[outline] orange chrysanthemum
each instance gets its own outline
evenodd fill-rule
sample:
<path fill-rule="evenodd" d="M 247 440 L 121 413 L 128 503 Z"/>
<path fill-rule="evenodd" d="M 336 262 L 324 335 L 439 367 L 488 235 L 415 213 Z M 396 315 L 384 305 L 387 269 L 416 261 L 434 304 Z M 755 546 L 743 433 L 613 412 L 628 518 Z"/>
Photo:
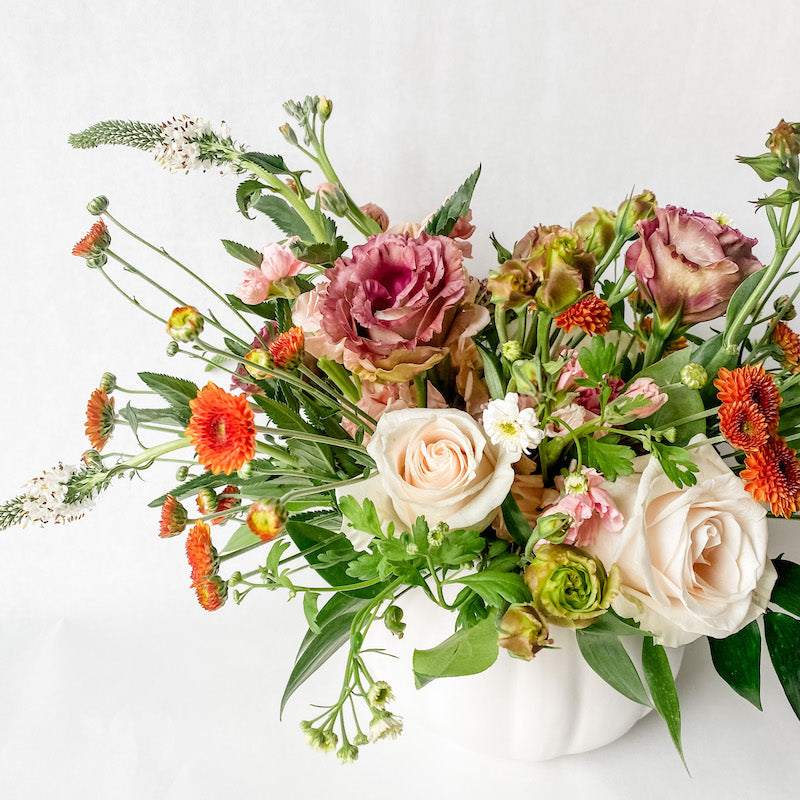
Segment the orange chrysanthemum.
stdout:
<path fill-rule="evenodd" d="M 278 537 L 284 530 L 287 518 L 287 512 L 281 504 L 268 500 L 258 500 L 251 505 L 246 521 L 250 530 L 264 542 L 268 542 Z"/>
<path fill-rule="evenodd" d="M 215 575 L 218 566 L 217 553 L 212 543 L 209 526 L 203 522 L 197 522 L 190 531 L 186 540 L 186 552 L 188 561 L 191 568 L 191 577 L 193 581 Z"/>
<path fill-rule="evenodd" d="M 170 538 L 180 533 L 185 529 L 188 517 L 185 507 L 172 495 L 168 494 L 162 508 L 160 522 L 159 536 L 162 538 Z"/>
<path fill-rule="evenodd" d="M 782 321 L 777 323 L 772 333 L 772 340 L 781 350 L 783 354 L 783 366 L 793 373 L 800 372 L 800 336 Z"/>
<path fill-rule="evenodd" d="M 227 598 L 227 584 L 218 576 L 197 579 L 192 582 L 192 588 L 194 588 L 198 601 L 203 608 L 208 611 L 214 611 L 223 606 Z"/>
<path fill-rule="evenodd" d="M 185 432 L 194 446 L 201 464 L 214 473 L 232 473 L 255 456 L 255 443 L 256 431 L 253 412 L 245 395 L 233 396 L 209 382 L 190 403 L 192 415 Z"/>
<path fill-rule="evenodd" d="M 275 338 L 273 342 L 269 343 L 268 348 L 273 364 L 277 367 L 285 369 L 292 369 L 300 363 L 304 349 L 304 334 L 301 327 L 294 327 Z"/>
<path fill-rule="evenodd" d="M 604 335 L 610 330 L 611 311 L 606 301 L 592 293 L 583 298 L 557 316 L 555 321 L 558 328 L 562 328 L 568 333 L 576 326 L 581 328 L 585 333 Z"/>
<path fill-rule="evenodd" d="M 224 488 L 221 496 L 217 496 L 212 489 L 206 488 L 200 491 L 196 499 L 197 505 L 202 515 L 207 515 L 217 512 L 225 512 L 235 507 L 239 503 L 238 492 L 238 487 L 229 485 Z M 211 525 L 217 525 L 226 522 L 228 518 L 226 514 L 209 520 Z"/>
<path fill-rule="evenodd" d="M 769 438 L 769 428 L 766 420 L 756 404 L 750 401 L 735 401 L 737 402 L 723 404 L 719 410 L 720 431 L 732 446 L 748 452 L 761 448 L 766 444 Z"/>
<path fill-rule="evenodd" d="M 731 370 L 722 367 L 714 384 L 718 391 L 718 398 L 722 404 L 741 402 L 751 402 L 755 404 L 765 419 L 770 435 L 776 431 L 779 418 L 779 406 L 782 399 L 772 376 L 764 371 L 761 365 L 754 366 L 747 365 Z"/>
<path fill-rule="evenodd" d="M 110 235 L 107 227 L 104 221 L 101 219 L 94 224 L 90 230 L 72 249 L 72 254 L 84 258 L 89 258 L 101 252 L 107 248 L 110 243 Z"/>
<path fill-rule="evenodd" d="M 109 398 L 105 388 L 98 388 L 93 391 L 87 404 L 85 432 L 93 448 L 100 452 L 111 437 L 115 424 L 114 398 Z"/>
<path fill-rule="evenodd" d="M 773 437 L 760 449 L 747 454 L 745 458 L 745 467 L 739 475 L 745 482 L 745 487 L 753 496 L 756 501 L 769 503 L 772 511 L 776 516 L 790 517 L 800 506 L 800 465 L 795 451 L 780 437 Z"/>

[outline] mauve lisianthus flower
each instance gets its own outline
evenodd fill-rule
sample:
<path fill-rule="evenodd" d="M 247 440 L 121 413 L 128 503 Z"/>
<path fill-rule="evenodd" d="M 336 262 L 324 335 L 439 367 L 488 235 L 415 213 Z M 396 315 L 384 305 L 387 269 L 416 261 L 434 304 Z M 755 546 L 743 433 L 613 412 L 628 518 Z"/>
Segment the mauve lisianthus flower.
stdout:
<path fill-rule="evenodd" d="M 350 258 L 342 259 L 325 275 L 329 282 L 313 304 L 318 330 L 304 325 L 304 331 L 324 338 L 324 346 L 309 343 L 308 351 L 315 355 L 320 353 L 336 360 L 365 380 L 409 381 L 443 359 L 460 338 L 474 335 L 489 322 L 489 310 L 474 304 L 478 284 L 469 278 L 463 266 L 461 252 L 450 238 L 421 233 L 417 238 L 381 233 L 354 249 Z"/>
<path fill-rule="evenodd" d="M 627 269 L 634 273 L 641 293 L 652 303 L 660 319 L 666 321 L 680 314 L 683 324 L 689 324 L 711 320 L 724 314 L 732 294 L 745 278 L 763 266 L 751 253 L 757 241 L 703 214 L 672 206 L 656 209 L 656 219 L 639 221 L 634 225 L 640 237 L 628 248 L 625 259 Z"/>

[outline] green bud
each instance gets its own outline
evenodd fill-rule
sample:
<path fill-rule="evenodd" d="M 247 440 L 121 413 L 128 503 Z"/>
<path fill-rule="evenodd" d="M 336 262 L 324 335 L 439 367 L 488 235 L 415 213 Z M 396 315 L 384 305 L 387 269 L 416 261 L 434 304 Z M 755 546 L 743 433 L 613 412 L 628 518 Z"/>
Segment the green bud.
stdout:
<path fill-rule="evenodd" d="M 770 152 L 784 160 L 791 156 L 795 156 L 800 155 L 800 123 L 788 123 L 782 119 L 777 126 L 771 130 L 766 141 L 766 145 Z"/>
<path fill-rule="evenodd" d="M 577 220 L 573 229 L 584 238 L 586 250 L 595 254 L 596 258 L 600 261 L 609 249 L 615 237 L 615 227 L 616 213 L 602 208 L 594 207 L 592 211 L 585 214 Z"/>
<path fill-rule="evenodd" d="M 294 145 L 298 144 L 297 136 L 293 129 L 288 123 L 285 123 L 278 128 L 284 137 L 290 144 Z"/>
<path fill-rule="evenodd" d="M 331 730 L 325 730 L 320 732 L 317 748 L 323 752 L 332 752 L 337 748 L 339 740 L 337 734 Z"/>
<path fill-rule="evenodd" d="M 407 624 L 403 622 L 403 610 L 398 606 L 392 604 L 386 611 L 383 617 L 384 623 L 387 629 L 392 633 L 398 636 L 398 638 L 402 638 Z"/>
<path fill-rule="evenodd" d="M 620 579 L 617 566 L 613 565 L 607 574 L 602 562 L 575 546 L 548 543 L 538 547 L 534 559 L 525 571 L 524 578 L 533 596 L 533 605 L 545 620 L 557 625 L 574 629 L 586 627 L 607 610 L 619 591 Z"/>
<path fill-rule="evenodd" d="M 539 517 L 535 526 L 536 539 L 540 540 L 543 539 L 555 544 L 561 543 L 564 539 L 572 526 L 573 522 L 572 518 L 568 514 L 562 513 L 556 513 Z"/>
<path fill-rule="evenodd" d="M 107 257 L 104 252 L 100 252 L 85 259 L 86 266 L 90 268 L 100 268 L 106 265 L 107 261 Z"/>
<path fill-rule="evenodd" d="M 440 522 L 433 528 L 429 530 L 427 537 L 428 542 L 431 547 L 437 547 L 442 544 L 446 535 L 449 531 L 449 525 L 444 522 Z"/>
<path fill-rule="evenodd" d="M 324 210 L 328 211 L 337 216 L 344 216 L 348 208 L 348 204 L 347 199 L 342 188 L 339 184 L 330 182 L 325 182 L 316 187 L 316 192 L 320 199 L 321 206 Z"/>
<path fill-rule="evenodd" d="M 552 642 L 548 637 L 548 627 L 546 622 L 532 605 L 512 605 L 505 613 L 500 623 L 499 646 L 505 648 L 514 657 L 528 661 L 532 660 L 538 651 Z"/>
<path fill-rule="evenodd" d="M 758 156 L 750 157 L 741 156 L 736 158 L 739 162 L 750 166 L 763 181 L 769 182 L 781 176 L 785 177 L 787 173 L 786 169 L 779 156 L 773 153 L 766 153 Z"/>
<path fill-rule="evenodd" d="M 654 218 L 657 205 L 654 193 L 648 189 L 639 194 L 624 201 L 620 205 L 617 212 L 617 219 L 615 225 L 615 233 L 621 235 L 630 235 L 634 230 L 634 226 L 636 222 Z"/>
<path fill-rule="evenodd" d="M 253 471 L 252 462 L 245 462 L 237 471 L 238 476 L 244 480 L 249 479 L 252 475 Z"/>
<path fill-rule="evenodd" d="M 671 427 L 661 431 L 661 438 L 671 443 L 674 443 L 677 437 L 677 431 L 675 427 Z"/>
<path fill-rule="evenodd" d="M 338 750 L 337 757 L 342 764 L 347 764 L 355 762 L 358 758 L 359 752 L 358 747 L 352 744 L 348 743 Z"/>
<path fill-rule="evenodd" d="M 94 215 L 99 215 L 103 213 L 107 210 L 109 203 L 108 197 L 101 195 L 91 199 L 87 205 L 87 210 Z"/>
<path fill-rule="evenodd" d="M 166 348 L 166 352 L 167 356 L 171 357 L 177 354 L 180 349 L 178 343 L 175 341 L 170 341 Z"/>
<path fill-rule="evenodd" d="M 522 353 L 522 348 L 520 342 L 515 339 L 511 339 L 501 344 L 501 353 L 506 360 L 513 362 L 519 359 Z"/>
<path fill-rule="evenodd" d="M 81 460 L 84 465 L 91 470 L 99 471 L 104 469 L 103 462 L 99 452 L 95 449 L 89 449 L 84 452 L 81 457 Z"/>
<path fill-rule="evenodd" d="M 229 577 L 227 582 L 229 587 L 233 588 L 238 585 L 244 580 L 242 575 L 240 571 L 236 571 Z"/>
<path fill-rule="evenodd" d="M 326 120 L 331 116 L 333 105 L 332 101 L 323 95 L 317 104 L 317 111 L 324 121 Z"/>
<path fill-rule="evenodd" d="M 115 390 L 117 384 L 116 381 L 116 376 L 110 372 L 105 372 L 101 377 L 98 386 L 109 394 Z"/>
<path fill-rule="evenodd" d="M 187 480 L 189 473 L 189 469 L 187 465 L 182 465 L 177 468 L 175 476 L 176 481 L 183 482 Z"/>
<path fill-rule="evenodd" d="M 680 372 L 680 379 L 683 384 L 689 388 L 694 389 L 700 389 L 707 385 L 708 380 L 708 376 L 707 372 L 703 366 L 694 362 L 690 362 L 683 367 Z"/>
<path fill-rule="evenodd" d="M 406 551 L 409 556 L 415 556 L 419 554 L 419 548 L 413 541 L 406 546 Z"/>
<path fill-rule="evenodd" d="M 779 314 L 781 320 L 790 321 L 796 317 L 796 311 L 791 299 L 788 295 L 783 295 L 774 300 L 774 308 L 777 314 Z"/>
<path fill-rule="evenodd" d="M 167 326 L 167 331 L 170 336 L 177 341 L 183 342 L 187 342 L 196 340 L 202 332 L 204 327 L 204 317 L 193 305 L 175 308 L 169 318 Z"/>

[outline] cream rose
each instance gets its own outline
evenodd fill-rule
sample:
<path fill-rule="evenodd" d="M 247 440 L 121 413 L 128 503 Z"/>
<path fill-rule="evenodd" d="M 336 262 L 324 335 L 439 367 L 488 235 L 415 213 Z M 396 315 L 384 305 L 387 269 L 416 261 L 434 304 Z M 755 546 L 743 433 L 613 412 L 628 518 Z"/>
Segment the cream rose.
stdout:
<path fill-rule="evenodd" d="M 376 464 L 377 474 L 363 482 L 339 491 L 339 495 L 351 495 L 360 502 L 368 498 L 372 500 L 383 523 L 394 522 L 396 531 L 409 530 L 419 516 L 423 516 L 431 527 L 444 521 L 452 528 L 484 528 L 492 520 L 511 487 L 514 477 L 512 462 L 514 456 L 492 444 L 482 429 L 468 413 L 456 410 L 420 408 L 392 411 L 382 415 L 367 449 Z M 346 526 L 345 532 L 357 549 L 364 549 L 371 538 Z"/>
<path fill-rule="evenodd" d="M 699 467 L 696 485 L 679 490 L 666 476 L 655 458 L 647 456 L 634 459 L 635 473 L 603 486 L 615 501 L 627 522 L 621 532 L 602 534 L 587 549 L 609 567 L 616 562 L 621 574 L 622 591 L 612 606 L 619 615 L 632 618 L 654 634 L 660 645 L 681 646 L 703 635 L 721 639 L 739 630 L 765 611 L 777 575 L 767 555 L 767 525 L 765 509 L 756 502 L 709 444 L 692 449 L 692 458 Z"/>

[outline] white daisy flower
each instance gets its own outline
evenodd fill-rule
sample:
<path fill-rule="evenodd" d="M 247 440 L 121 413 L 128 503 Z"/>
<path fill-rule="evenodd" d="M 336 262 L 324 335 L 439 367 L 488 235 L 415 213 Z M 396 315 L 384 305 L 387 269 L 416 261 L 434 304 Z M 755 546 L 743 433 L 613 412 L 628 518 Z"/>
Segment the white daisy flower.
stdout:
<path fill-rule="evenodd" d="M 520 455 L 524 451 L 535 449 L 545 437 L 544 430 L 539 427 L 539 420 L 534 409 L 528 408 L 520 410 L 518 394 L 509 392 L 503 400 L 494 400 L 489 403 L 483 415 L 483 423 L 485 431 L 493 444 L 503 447 L 506 451 Z"/>
<path fill-rule="evenodd" d="M 403 727 L 402 718 L 388 712 L 384 712 L 375 716 L 372 720 L 369 727 L 369 738 L 372 743 L 387 738 L 396 739 L 402 731 Z"/>

